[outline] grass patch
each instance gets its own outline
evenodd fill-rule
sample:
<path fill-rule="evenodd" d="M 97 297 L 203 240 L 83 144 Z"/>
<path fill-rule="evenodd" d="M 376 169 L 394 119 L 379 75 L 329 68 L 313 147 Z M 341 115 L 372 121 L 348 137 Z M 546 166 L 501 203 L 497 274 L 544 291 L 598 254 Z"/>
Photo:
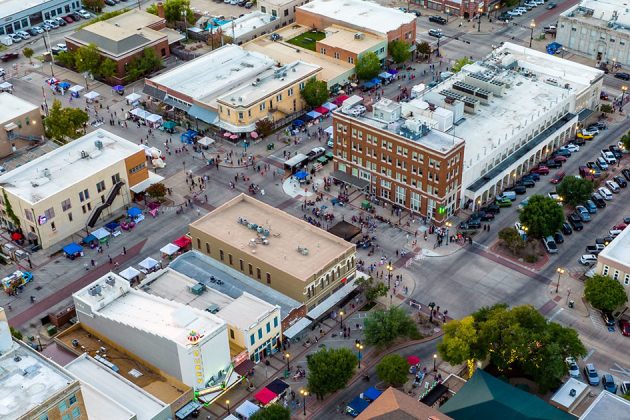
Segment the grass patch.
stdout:
<path fill-rule="evenodd" d="M 299 35 L 287 41 L 291 44 L 307 49 L 314 51 L 316 50 L 316 41 L 319 41 L 325 38 L 325 33 L 317 31 L 310 31 Z"/>

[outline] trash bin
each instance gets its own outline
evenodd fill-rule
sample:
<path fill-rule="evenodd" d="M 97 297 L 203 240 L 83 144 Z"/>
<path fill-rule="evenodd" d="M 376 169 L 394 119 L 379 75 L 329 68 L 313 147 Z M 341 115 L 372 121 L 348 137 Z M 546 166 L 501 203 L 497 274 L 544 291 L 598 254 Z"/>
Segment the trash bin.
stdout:
<path fill-rule="evenodd" d="M 569 300 L 568 305 L 569 308 L 574 308 L 574 304 L 575 304 L 574 300 Z"/>

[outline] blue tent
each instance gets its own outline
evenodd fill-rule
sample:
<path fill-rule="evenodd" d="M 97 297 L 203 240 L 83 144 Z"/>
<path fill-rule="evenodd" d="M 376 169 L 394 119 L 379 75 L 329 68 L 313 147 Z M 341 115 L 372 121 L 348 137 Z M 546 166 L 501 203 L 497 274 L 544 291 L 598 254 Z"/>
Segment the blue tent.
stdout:
<path fill-rule="evenodd" d="M 116 85 L 112 87 L 113 90 L 118 92 L 123 91 L 124 91 L 124 86 L 120 85 Z"/>
<path fill-rule="evenodd" d="M 307 172 L 302 170 L 294 174 L 295 178 L 299 180 L 305 179 L 308 175 L 308 173 Z"/>
<path fill-rule="evenodd" d="M 80 245 L 73 242 L 63 247 L 63 251 L 68 255 L 74 255 L 80 253 L 83 249 Z"/>
<path fill-rule="evenodd" d="M 371 82 L 375 85 L 379 85 L 383 82 L 382 81 L 380 78 L 376 77 L 370 80 L 370 82 Z"/>
<path fill-rule="evenodd" d="M 61 82 L 57 85 L 61 88 L 63 89 L 67 89 L 72 85 L 68 82 L 63 81 L 65 82 Z"/>
<path fill-rule="evenodd" d="M 347 407 L 347 411 L 351 416 L 355 417 L 357 416 L 369 406 L 369 403 L 365 400 L 359 397 L 357 397 L 351 401 L 348 405 Z"/>
<path fill-rule="evenodd" d="M 305 123 L 304 121 L 300 119 L 297 119 L 293 121 L 293 125 L 297 127 L 304 125 Z"/>
<path fill-rule="evenodd" d="M 363 393 L 363 397 L 371 402 L 376 400 L 382 393 L 383 392 L 379 390 L 374 387 L 370 387 Z"/>
<path fill-rule="evenodd" d="M 371 82 L 367 82 L 363 83 L 362 87 L 365 89 L 370 89 L 374 88 L 375 84 L 370 81 Z"/>
<path fill-rule="evenodd" d="M 89 244 L 92 242 L 97 241 L 97 238 L 91 234 L 90 234 L 83 238 L 82 242 L 85 244 Z"/>
<path fill-rule="evenodd" d="M 194 140 L 194 138 L 199 134 L 194 130 L 187 130 L 186 132 L 181 134 L 180 139 L 181 143 L 193 144 Z"/>
<path fill-rule="evenodd" d="M 111 232 L 117 229 L 120 225 L 116 222 L 112 221 L 114 222 L 110 222 L 105 225 L 105 228 Z"/>
<path fill-rule="evenodd" d="M 552 55 L 556 54 L 562 47 L 562 44 L 560 44 L 556 42 L 549 43 L 546 47 L 547 52 Z"/>
<path fill-rule="evenodd" d="M 131 208 L 127 210 L 127 212 L 128 216 L 133 217 L 135 217 L 141 214 L 142 212 L 139 208 L 135 207 L 131 207 Z"/>

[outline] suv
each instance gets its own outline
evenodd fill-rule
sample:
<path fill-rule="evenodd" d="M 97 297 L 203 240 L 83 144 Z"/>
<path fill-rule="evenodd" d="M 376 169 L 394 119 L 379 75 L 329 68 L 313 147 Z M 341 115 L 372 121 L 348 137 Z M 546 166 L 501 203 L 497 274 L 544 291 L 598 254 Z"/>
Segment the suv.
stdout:
<path fill-rule="evenodd" d="M 444 18 L 440 16 L 430 16 L 429 18 L 429 22 L 437 23 L 443 25 L 447 24 L 447 20 Z"/>
<path fill-rule="evenodd" d="M 554 254 L 558 252 L 558 248 L 553 236 L 547 236 L 547 237 L 543 239 L 543 243 L 546 249 L 549 254 Z"/>
<path fill-rule="evenodd" d="M 617 161 L 612 151 L 604 149 L 602 149 L 600 153 L 602 158 L 610 165 L 616 164 L 618 162 Z"/>
<path fill-rule="evenodd" d="M 627 186 L 627 181 L 623 178 L 622 177 L 617 175 L 618 176 L 614 176 L 613 179 L 621 188 L 626 188 Z"/>
<path fill-rule="evenodd" d="M 587 208 L 581 205 L 577 205 L 575 209 L 577 214 L 579 214 L 580 217 L 582 222 L 590 222 L 591 220 L 590 214 Z"/>
<path fill-rule="evenodd" d="M 581 231 L 583 228 L 583 224 L 582 224 L 580 216 L 574 213 L 573 213 L 569 215 L 568 220 L 571 225 L 572 228 L 576 231 Z"/>
<path fill-rule="evenodd" d="M 597 244 L 593 245 L 587 245 L 585 249 L 586 254 L 597 255 L 606 247 L 604 245 L 600 244 Z"/>
<path fill-rule="evenodd" d="M 584 367 L 584 373 L 590 385 L 595 386 L 599 385 L 600 379 L 594 364 L 590 363 Z"/>
<path fill-rule="evenodd" d="M 548 175 L 549 173 L 549 169 L 547 166 L 543 165 L 538 165 L 538 166 L 534 168 L 529 172 L 534 173 L 540 175 Z"/>
<path fill-rule="evenodd" d="M 606 203 L 604 199 L 602 198 L 600 194 L 596 193 L 595 193 L 591 195 L 591 199 L 595 204 L 598 208 L 604 208 L 606 207 Z"/>
<path fill-rule="evenodd" d="M 614 394 L 616 394 L 618 388 L 614 381 L 613 375 L 609 374 L 605 374 L 603 375 L 602 376 L 602 384 L 605 390 L 606 390 Z"/>
<path fill-rule="evenodd" d="M 428 31 L 428 35 L 436 38 L 440 38 L 442 37 L 442 33 L 441 30 L 437 29 L 431 29 Z"/>
<path fill-rule="evenodd" d="M 614 74 L 614 77 L 622 80 L 626 80 L 626 81 L 630 80 L 630 74 L 622 72 L 619 72 Z"/>

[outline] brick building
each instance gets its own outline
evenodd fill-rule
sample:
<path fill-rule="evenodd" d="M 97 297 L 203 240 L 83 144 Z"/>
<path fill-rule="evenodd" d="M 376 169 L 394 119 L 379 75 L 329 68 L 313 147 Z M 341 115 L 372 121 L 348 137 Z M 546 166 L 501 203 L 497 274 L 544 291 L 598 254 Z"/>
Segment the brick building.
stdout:
<path fill-rule="evenodd" d="M 358 61 L 359 57 L 368 52 L 374 52 L 382 62 L 387 57 L 387 40 L 383 37 L 376 36 L 369 33 L 359 32 L 336 25 L 334 25 L 325 29 L 326 37 L 316 42 L 316 51 L 331 58 L 352 64 L 354 64 Z"/>
<path fill-rule="evenodd" d="M 489 10 L 494 10 L 492 5 L 499 2 L 488 0 L 472 0 L 474 1 L 465 0 L 460 2 L 453 0 L 411 0 L 411 5 L 416 5 L 427 9 L 444 12 L 446 14 L 454 17 L 461 17 L 467 19 L 477 17 L 479 8 L 483 8 L 483 13 L 485 13 Z"/>
<path fill-rule="evenodd" d="M 441 125 L 451 111 L 443 108 L 421 108 L 415 103 L 397 103 L 385 98 L 374 105 L 372 112 L 360 115 L 360 98 L 355 96 L 347 100 L 341 108 L 333 113 L 335 177 L 352 181 L 360 187 L 363 183 L 375 197 L 431 219 L 439 224 L 456 211 L 461 189 L 461 181 L 464 152 L 464 141 L 452 134 L 447 134 Z"/>
<path fill-rule="evenodd" d="M 31 146 L 44 139 L 44 127 L 39 106 L 31 103 L 6 92 L 0 93 L 0 124 L 3 128 L 0 132 L 0 157 L 6 157 L 19 149 Z"/>

